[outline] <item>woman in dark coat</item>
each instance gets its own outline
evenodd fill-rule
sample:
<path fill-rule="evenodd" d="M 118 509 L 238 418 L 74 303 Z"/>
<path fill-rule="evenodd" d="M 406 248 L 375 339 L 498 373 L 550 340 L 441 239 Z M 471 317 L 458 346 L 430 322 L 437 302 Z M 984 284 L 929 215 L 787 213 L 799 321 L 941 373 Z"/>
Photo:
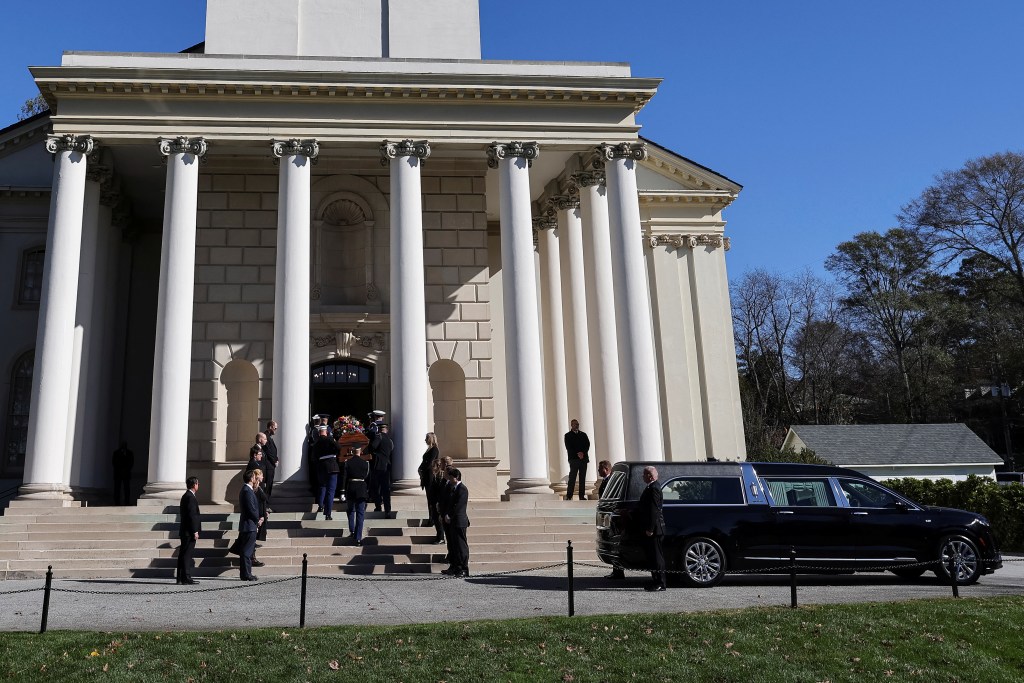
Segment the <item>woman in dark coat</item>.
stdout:
<path fill-rule="evenodd" d="M 445 543 L 445 531 L 441 509 L 448 490 L 448 484 L 446 474 L 447 469 L 452 465 L 452 459 L 447 456 L 440 456 L 434 459 L 431 468 L 431 477 L 427 487 L 427 497 L 431 515 L 431 522 L 435 528 L 436 534 L 433 543 L 439 545 Z"/>

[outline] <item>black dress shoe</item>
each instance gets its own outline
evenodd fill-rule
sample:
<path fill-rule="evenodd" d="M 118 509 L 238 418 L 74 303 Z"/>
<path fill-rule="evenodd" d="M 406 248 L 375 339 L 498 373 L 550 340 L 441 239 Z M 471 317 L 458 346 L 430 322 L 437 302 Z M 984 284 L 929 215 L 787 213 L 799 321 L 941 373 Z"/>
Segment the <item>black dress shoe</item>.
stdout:
<path fill-rule="evenodd" d="M 261 561 L 254 559 L 253 558 L 252 565 L 252 566 L 257 567 L 261 567 L 265 566 L 265 563 Z"/>
<path fill-rule="evenodd" d="M 250 575 L 252 576 L 245 577 L 241 577 L 242 582 L 243 581 L 257 581 L 258 579 L 259 578 L 254 575 Z"/>
<path fill-rule="evenodd" d="M 319 505 L 314 514 L 318 514 L 323 512 L 323 507 Z"/>
<path fill-rule="evenodd" d="M 623 580 L 625 577 L 624 573 L 620 570 L 614 570 L 603 578 L 610 580 Z"/>
<path fill-rule="evenodd" d="M 195 585 L 199 582 L 193 579 L 187 579 L 185 580 L 178 583 L 180 583 L 184 585 Z"/>
<path fill-rule="evenodd" d="M 644 590 L 648 592 L 662 592 L 666 591 L 666 587 L 659 584 L 651 584 L 644 587 Z"/>
<path fill-rule="evenodd" d="M 333 517 L 329 515 L 327 515 L 326 517 L 325 515 L 325 520 L 330 521 L 334 520 L 333 519 Z"/>
<path fill-rule="evenodd" d="M 442 569 L 440 573 L 446 575 L 456 575 L 459 571 L 451 567 L 448 568 L 443 570 Z"/>
<path fill-rule="evenodd" d="M 442 538 L 436 538 L 430 542 L 432 543 L 430 544 L 437 545 L 444 545 L 446 541 Z"/>

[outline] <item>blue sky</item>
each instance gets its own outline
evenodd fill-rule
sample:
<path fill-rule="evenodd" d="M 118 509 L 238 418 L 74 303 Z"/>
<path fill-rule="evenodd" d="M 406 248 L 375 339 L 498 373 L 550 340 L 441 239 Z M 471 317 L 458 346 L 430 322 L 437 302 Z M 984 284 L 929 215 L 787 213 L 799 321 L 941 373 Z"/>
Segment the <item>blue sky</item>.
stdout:
<path fill-rule="evenodd" d="M 808 267 L 818 271 L 837 243 L 862 230 L 890 228 L 901 205 L 916 196 L 940 170 L 957 168 L 967 159 L 1006 150 L 1022 150 L 1024 88 L 1020 88 L 1020 30 L 1024 23 L 1024 3 L 1012 0 L 734 0 L 724 3 L 659 0 L 563 2 L 533 0 L 481 0 L 484 58 L 497 59 L 631 61 L 635 75 L 666 78 L 660 93 L 641 114 L 644 135 L 743 184 L 746 188 L 726 214 L 733 243 L 728 265 L 733 279 L 754 266 L 790 273 Z M 26 66 L 57 64 L 62 50 L 177 51 L 203 40 L 205 0 L 54 0 L 14 3 L 4 8 L 7 24 L 0 52 L 0 127 L 14 121 L 21 103 L 36 93 Z"/>

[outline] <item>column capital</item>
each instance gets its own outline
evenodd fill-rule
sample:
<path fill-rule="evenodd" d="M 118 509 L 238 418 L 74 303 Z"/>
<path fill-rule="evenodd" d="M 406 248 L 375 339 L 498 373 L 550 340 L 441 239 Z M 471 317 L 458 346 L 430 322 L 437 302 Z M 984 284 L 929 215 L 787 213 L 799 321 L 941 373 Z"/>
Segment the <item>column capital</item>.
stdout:
<path fill-rule="evenodd" d="M 507 144 L 500 143 L 496 141 L 487 148 L 488 164 L 489 168 L 497 168 L 500 160 L 508 158 L 522 158 L 526 159 L 529 166 L 532 166 L 532 162 L 539 156 L 539 146 L 537 142 L 531 142 L 513 141 Z"/>
<path fill-rule="evenodd" d="M 272 150 L 275 157 L 280 158 L 287 156 L 304 156 L 312 160 L 316 159 L 319 154 L 319 142 L 315 139 L 301 139 L 293 138 L 288 140 L 272 140 Z"/>
<path fill-rule="evenodd" d="M 606 173 L 602 170 L 592 170 L 573 173 L 571 177 L 571 182 L 577 189 L 596 186 L 606 186 Z"/>
<path fill-rule="evenodd" d="M 606 162 L 618 159 L 628 159 L 636 161 L 642 161 L 647 159 L 649 155 L 647 144 L 643 142 L 637 143 L 622 142 L 617 144 L 602 144 L 597 146 L 592 162 L 595 168 L 602 168 Z"/>
<path fill-rule="evenodd" d="M 551 212 L 546 212 L 538 216 L 537 216 L 532 219 L 533 227 L 535 233 L 542 230 L 552 230 L 557 229 L 558 225 L 557 219 Z"/>
<path fill-rule="evenodd" d="M 173 138 L 158 138 L 157 142 L 160 153 L 165 156 L 169 156 L 175 154 L 186 154 L 193 155 L 200 158 L 204 157 L 208 151 L 208 144 L 204 138 L 200 137 L 191 138 L 184 136 L 178 136 Z"/>
<path fill-rule="evenodd" d="M 568 194 L 555 195 L 548 198 L 546 204 L 550 210 L 559 211 L 575 210 L 580 208 L 580 199 L 577 187 L 570 185 Z"/>
<path fill-rule="evenodd" d="M 427 159 L 431 154 L 430 142 L 425 140 L 415 141 L 411 139 L 406 139 L 399 142 L 393 142 L 385 139 L 380 146 L 381 160 L 381 164 L 385 166 L 398 157 L 403 157 L 414 156 L 421 160 Z"/>
<path fill-rule="evenodd" d="M 695 249 L 699 247 L 708 247 L 712 249 L 722 248 L 726 251 L 731 250 L 731 238 L 720 235 L 703 233 L 705 234 L 664 234 L 650 235 L 647 239 L 652 249 L 661 246 L 670 246 L 676 248 L 684 248 Z"/>
<path fill-rule="evenodd" d="M 97 146 L 93 137 L 88 135 L 81 135 L 63 134 L 61 135 L 48 135 L 45 144 L 47 152 L 54 154 L 65 151 L 77 152 L 87 156 L 92 153 Z"/>

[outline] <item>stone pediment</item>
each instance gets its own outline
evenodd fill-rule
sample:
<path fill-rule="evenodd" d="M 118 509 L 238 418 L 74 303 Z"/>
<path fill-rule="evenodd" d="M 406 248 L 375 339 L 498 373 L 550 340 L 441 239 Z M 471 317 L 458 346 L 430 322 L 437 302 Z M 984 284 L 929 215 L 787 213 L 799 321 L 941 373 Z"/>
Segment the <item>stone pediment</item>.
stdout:
<path fill-rule="evenodd" d="M 0 130 L 0 157 L 2 157 L 29 146 L 42 144 L 51 128 L 50 113 L 45 112 L 15 123 Z"/>
<path fill-rule="evenodd" d="M 649 140 L 644 140 L 648 143 L 649 158 L 641 163 L 637 174 L 638 188 L 642 197 L 648 201 L 665 202 L 710 203 L 724 206 L 732 202 L 742 189 L 741 185 L 730 179 Z"/>

